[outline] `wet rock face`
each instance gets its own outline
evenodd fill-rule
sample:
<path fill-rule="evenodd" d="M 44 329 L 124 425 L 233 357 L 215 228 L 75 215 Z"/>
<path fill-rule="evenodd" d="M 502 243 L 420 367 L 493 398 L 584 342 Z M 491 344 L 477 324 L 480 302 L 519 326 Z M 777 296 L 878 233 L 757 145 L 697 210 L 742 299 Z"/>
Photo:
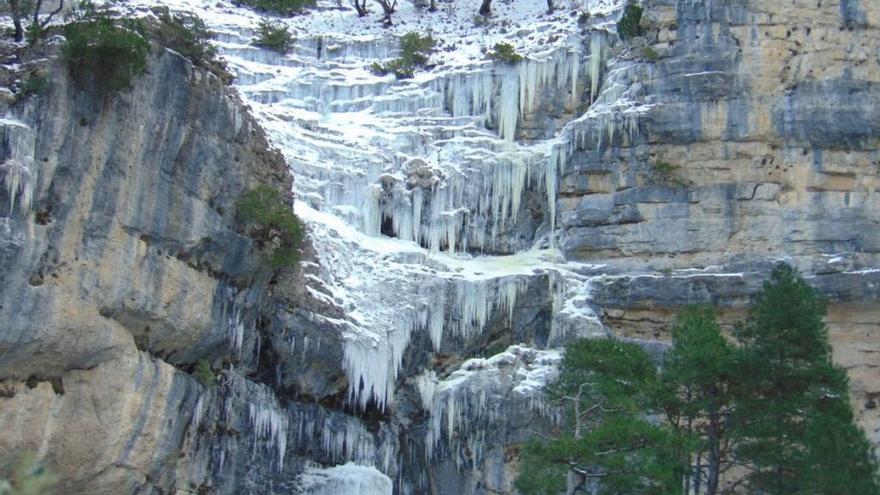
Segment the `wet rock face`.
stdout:
<path fill-rule="evenodd" d="M 638 116 L 627 121 L 617 113 L 616 134 L 608 139 L 609 119 L 586 119 L 576 131 L 583 138 L 561 177 L 560 222 L 564 232 L 562 247 L 570 258 L 605 263 L 608 276 L 592 281 L 593 299 L 610 329 L 618 334 L 647 339 L 668 339 L 673 316 L 684 304 L 710 303 L 719 307 L 727 324 L 743 317 L 747 306 L 776 261 L 795 263 L 830 302 L 828 320 L 836 360 L 850 371 L 854 407 L 871 439 L 880 441 L 877 411 L 866 406 L 880 391 L 880 380 L 870 364 L 880 345 L 880 333 L 872 309 L 878 302 L 876 269 L 880 264 L 880 236 L 877 192 L 880 185 L 880 110 L 872 103 L 880 98 L 880 62 L 870 48 L 880 41 L 880 12 L 858 1 L 797 5 L 763 1 L 707 2 L 674 2 L 659 0 L 644 5 L 652 29 L 647 37 L 655 56 L 636 46 L 621 49 L 633 60 L 602 83 L 624 85 Z M 601 98 L 597 105 L 614 106 Z"/>

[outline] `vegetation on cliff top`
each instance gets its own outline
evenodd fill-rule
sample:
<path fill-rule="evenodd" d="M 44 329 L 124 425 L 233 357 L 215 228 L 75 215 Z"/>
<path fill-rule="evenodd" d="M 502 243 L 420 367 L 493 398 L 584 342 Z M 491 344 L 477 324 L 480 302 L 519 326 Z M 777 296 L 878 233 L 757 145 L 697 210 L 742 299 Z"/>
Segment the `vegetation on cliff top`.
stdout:
<path fill-rule="evenodd" d="M 83 87 L 93 85 L 99 89 L 116 90 L 127 88 L 131 85 L 133 78 L 144 72 L 150 47 L 147 37 L 145 23 L 139 19 L 113 18 L 106 8 L 98 8 L 91 1 L 83 0 L 73 12 L 68 23 L 63 28 L 66 41 L 62 48 L 62 54 L 67 63 L 68 70 L 75 83 Z"/>
<path fill-rule="evenodd" d="M 259 11 L 282 15 L 291 15 L 299 13 L 305 8 L 315 5 L 315 0 L 235 0 L 235 4 L 249 7 Z"/>
<path fill-rule="evenodd" d="M 520 62 L 523 60 L 523 56 L 516 52 L 512 44 L 501 42 L 495 44 L 493 48 L 489 53 L 489 57 L 494 60 L 510 64 L 515 64 Z"/>
<path fill-rule="evenodd" d="M 167 6 L 155 11 L 158 17 L 159 22 L 155 30 L 158 41 L 164 46 L 168 47 L 186 57 L 195 64 L 199 64 L 213 58 L 216 54 L 216 49 L 208 43 L 214 37 L 202 19 L 192 13 L 171 13 Z"/>
<path fill-rule="evenodd" d="M 575 493 L 640 494 L 726 493 L 738 485 L 749 493 L 773 494 L 874 495 L 880 493 L 877 464 L 871 445 L 853 420 L 845 371 L 832 363 L 822 301 L 795 269 L 780 264 L 760 293 L 746 321 L 737 327 L 734 343 L 723 335 L 711 307 L 694 307 L 681 312 L 673 332 L 673 344 L 662 360 L 659 372 L 650 356 L 636 344 L 610 339 L 577 341 L 567 349 L 558 380 L 548 390 L 549 397 L 566 412 L 565 428 L 559 435 L 526 445 L 518 488 L 526 494 L 575 488 Z"/>

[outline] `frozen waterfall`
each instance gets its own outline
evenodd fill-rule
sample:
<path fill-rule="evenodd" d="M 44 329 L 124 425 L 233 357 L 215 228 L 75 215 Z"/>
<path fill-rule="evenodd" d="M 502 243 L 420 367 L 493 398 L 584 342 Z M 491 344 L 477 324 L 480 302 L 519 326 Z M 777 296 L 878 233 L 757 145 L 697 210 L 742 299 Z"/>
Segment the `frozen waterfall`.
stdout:
<path fill-rule="evenodd" d="M 426 367 L 412 376 L 403 376 L 405 355 L 418 338 L 439 356 L 478 341 L 488 327 L 512 329 L 515 312 L 531 286 L 545 284 L 553 312 L 547 346 L 560 346 L 570 337 L 604 333 L 604 328 L 589 304 L 589 284 L 582 265 L 567 262 L 556 248 L 558 184 L 573 148 L 591 137 L 579 134 L 576 117 L 583 114 L 608 121 L 600 141 L 633 132 L 639 116 L 626 108 L 626 88 L 602 87 L 610 71 L 607 32 L 623 2 L 615 0 L 586 0 L 577 4 L 608 22 L 585 29 L 569 11 L 546 19 L 540 2 L 518 0 L 497 15 L 513 16 L 505 22 L 532 26 L 532 32 L 517 32 L 517 48 L 526 58 L 513 65 L 487 60 L 483 52 L 495 42 L 512 40 L 512 32 L 474 27 L 471 12 L 450 3 L 433 21 L 407 3 L 401 5 L 394 31 L 384 31 L 325 0 L 314 13 L 284 20 L 298 39 L 292 52 L 283 56 L 250 45 L 259 15 L 223 1 L 172 0 L 170 7 L 194 11 L 217 33 L 216 43 L 235 75 L 236 88 L 289 163 L 295 176 L 296 213 L 307 222 L 319 269 L 307 276 L 309 296 L 341 310 L 334 316 L 309 316 L 342 335 L 348 409 L 384 414 L 393 409 L 400 386 L 416 392 L 429 419 L 423 442 L 423 460 L 453 455 L 460 469 L 477 468 L 496 423 L 503 422 L 506 410 L 522 410 L 551 422 L 557 419 L 543 401 L 541 387 L 553 378 L 561 351 L 514 345 L 492 357 L 468 359 L 446 375 Z M 254 445 L 282 466 L 288 450 L 307 449 L 336 467 L 311 467 L 300 479 L 305 494 L 349 493 L 390 494 L 402 453 L 379 440 L 399 436 L 382 425 L 378 434 L 318 411 L 285 410 L 262 388 L 259 401 L 248 406 L 248 422 L 255 434 Z M 406 30 L 431 30 L 444 47 L 433 56 L 435 67 L 403 82 L 370 73 L 370 64 L 397 56 L 398 37 Z M 222 311 L 227 343 L 238 354 L 250 326 L 232 301 Z M 289 359 L 300 359 L 310 344 L 307 339 L 291 337 Z M 507 402 L 491 402 L 490 397 L 507 390 Z M 131 4 L 152 5 L 151 0 L 135 0 Z"/>

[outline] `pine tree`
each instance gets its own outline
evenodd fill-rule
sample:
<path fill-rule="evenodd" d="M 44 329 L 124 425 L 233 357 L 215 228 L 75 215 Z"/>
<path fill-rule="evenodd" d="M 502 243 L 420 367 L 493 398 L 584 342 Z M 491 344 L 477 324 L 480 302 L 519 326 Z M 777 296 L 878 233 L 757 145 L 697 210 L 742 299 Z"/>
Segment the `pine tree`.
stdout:
<path fill-rule="evenodd" d="M 733 367 L 736 354 L 734 347 L 725 339 L 717 323 L 714 310 L 709 306 L 688 307 L 679 315 L 673 333 L 673 346 L 665 357 L 657 397 L 661 409 L 665 411 L 667 422 L 681 438 L 695 436 L 696 444 L 691 461 L 692 468 L 685 476 L 683 484 L 694 492 L 712 495 L 719 493 L 721 476 L 730 466 L 729 418 L 734 404 L 731 384 Z"/>
<path fill-rule="evenodd" d="M 822 301 L 795 269 L 780 264 L 760 293 L 745 323 L 737 327 L 738 347 L 723 336 L 711 307 L 692 307 L 682 311 L 673 330 L 673 342 L 659 373 L 648 355 L 639 346 L 613 339 L 583 340 L 568 347 L 557 381 L 548 389 L 549 398 L 566 413 L 563 431 L 526 446 L 517 487 L 522 493 L 667 494 L 694 493 L 712 495 L 742 490 L 763 495 L 879 495 L 878 466 L 871 444 L 854 422 L 845 372 L 832 363 Z M 748 473 L 738 480 L 730 479 L 731 466 L 745 467 Z"/>
<path fill-rule="evenodd" d="M 516 487 L 524 494 L 553 493 L 643 494 L 672 495 L 680 493 L 684 446 L 672 432 L 657 421 L 651 410 L 651 392 L 656 386 L 656 368 L 648 354 L 637 345 L 613 339 L 580 340 L 567 348 L 558 379 L 549 392 L 554 401 L 563 408 L 566 416 L 565 429 L 559 436 L 527 445 L 524 451 L 523 468 Z"/>
<path fill-rule="evenodd" d="M 745 480 L 750 492 L 774 495 L 793 494 L 861 495 L 878 493 L 876 462 L 863 434 L 853 423 L 853 414 L 847 398 L 847 379 L 844 371 L 832 363 L 827 330 L 823 322 L 825 311 L 824 304 L 796 270 L 784 264 L 776 268 L 758 296 L 746 322 L 737 331 L 742 347 L 737 373 L 739 402 L 736 420 L 736 454 L 740 461 L 750 466 L 752 470 Z"/>

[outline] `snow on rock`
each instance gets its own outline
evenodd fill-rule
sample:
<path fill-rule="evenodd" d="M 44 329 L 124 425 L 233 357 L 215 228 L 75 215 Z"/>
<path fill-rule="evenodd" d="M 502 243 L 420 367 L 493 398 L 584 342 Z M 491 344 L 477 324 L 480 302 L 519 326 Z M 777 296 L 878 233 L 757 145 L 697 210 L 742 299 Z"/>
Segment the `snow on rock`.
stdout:
<path fill-rule="evenodd" d="M 347 494 L 370 495 L 392 495 L 393 487 L 391 479 L 373 467 L 362 466 L 352 463 L 326 468 L 313 468 L 308 470 L 301 476 L 300 481 L 303 494 L 312 495 L 334 495 Z"/>
<path fill-rule="evenodd" d="M 538 350 L 515 344 L 502 353 L 485 359 L 477 358 L 468 360 L 446 378 L 440 380 L 431 371 L 415 378 L 424 407 L 430 415 L 430 425 L 425 442 L 427 458 L 432 458 L 437 450 L 453 453 L 462 468 L 466 462 L 474 466 L 483 458 L 488 441 L 497 425 L 505 421 L 521 421 L 527 426 L 531 417 L 546 417 L 558 421 L 557 411 L 546 405 L 542 388 L 555 378 L 562 353 L 557 350 Z"/>
<path fill-rule="evenodd" d="M 404 352 L 414 331 L 427 331 L 435 350 L 439 350 L 445 337 L 454 336 L 467 338 L 482 331 L 490 314 L 498 312 L 510 318 L 518 296 L 524 288 L 527 279 L 542 274 L 551 274 L 558 306 L 551 339 L 558 342 L 572 331 L 592 333 L 601 332 L 602 325 L 587 303 L 588 280 L 576 273 L 580 266 L 560 263 L 556 250 L 536 250 L 498 257 L 454 257 L 444 253 L 430 254 L 412 243 L 403 243 L 394 239 L 369 237 L 336 218 L 317 211 L 302 203 L 297 203 L 296 212 L 313 226 L 312 239 L 323 248 L 320 253 L 327 288 L 347 311 L 348 320 L 339 322 L 346 339 L 345 364 L 351 386 L 349 392 L 351 401 L 363 408 L 372 401 L 381 409 L 392 400 Z"/>
<path fill-rule="evenodd" d="M 337 329 L 343 337 L 349 403 L 357 408 L 387 410 L 394 399 L 404 355 L 416 332 L 425 332 L 434 350 L 479 336 L 491 319 L 512 322 L 516 304 L 533 281 L 549 279 L 554 303 L 549 345 L 557 347 L 573 336 L 598 335 L 606 331 L 589 305 L 590 285 L 585 266 L 566 262 L 555 248 L 556 208 L 559 176 L 574 147 L 596 139 L 597 145 L 632 133 L 641 110 L 633 105 L 625 67 L 609 64 L 607 43 L 625 0 L 562 0 L 550 15 L 543 0 L 496 1 L 489 22 L 475 22 L 478 2 L 438 2 L 439 12 L 431 13 L 401 1 L 390 28 L 382 28 L 378 8 L 363 20 L 344 2 L 321 0 L 306 14 L 283 19 L 297 40 L 291 53 L 281 55 L 250 44 L 262 15 L 224 0 L 165 0 L 161 5 L 197 13 L 216 34 L 215 44 L 235 75 L 235 86 L 294 171 L 297 215 L 307 222 L 318 265 L 306 278 L 310 295 L 341 310 L 342 317 L 313 316 Z M 467 361 L 446 379 L 429 369 L 413 380 L 432 422 L 426 442 L 427 456 L 453 454 L 462 466 L 476 462 L 496 423 L 525 415 L 551 416 L 539 389 L 553 377 L 560 352 L 515 346 L 494 357 Z M 287 417 L 268 399 L 250 407 L 250 421 L 262 446 L 283 462 L 288 429 L 295 443 L 313 443 L 334 462 L 354 461 L 388 470 L 395 451 L 378 446 L 359 426 L 316 416 Z M 308 493 L 391 493 L 391 481 L 374 468 L 347 464 L 327 469 L 312 469 L 302 477 Z M 440 43 L 427 68 L 404 82 L 371 73 L 369 65 L 397 57 L 399 36 L 411 31 L 430 34 Z M 565 115 L 525 141 L 524 127 L 550 99 Z M 525 59 L 514 66 L 490 60 L 487 53 L 497 42 L 511 43 Z M 229 306 L 228 343 L 240 351 L 244 325 L 236 307 Z M 147 16 L 156 0 L 131 0 L 128 6 Z M 602 135 L 586 135 L 585 119 L 600 119 Z M 591 13 L 588 26 L 578 25 L 582 13 Z M 538 220 L 519 226 L 538 211 Z M 575 118 L 590 103 L 586 116 Z"/>

